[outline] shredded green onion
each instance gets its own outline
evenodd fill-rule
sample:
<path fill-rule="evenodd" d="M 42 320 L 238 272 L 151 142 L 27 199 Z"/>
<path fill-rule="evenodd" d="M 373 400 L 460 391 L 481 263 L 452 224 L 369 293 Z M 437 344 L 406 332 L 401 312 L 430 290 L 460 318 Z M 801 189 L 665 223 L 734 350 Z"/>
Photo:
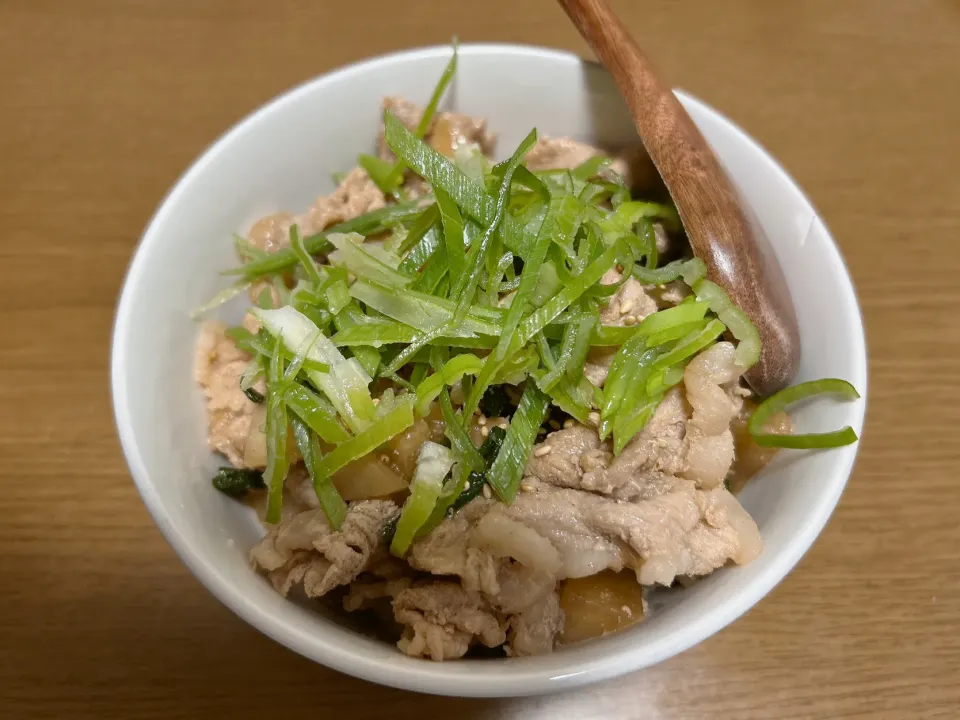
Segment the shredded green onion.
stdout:
<path fill-rule="evenodd" d="M 306 316 L 289 306 L 275 310 L 252 310 L 253 314 L 270 334 L 280 339 L 286 348 L 295 352 L 307 338 L 317 334 L 316 342 L 310 348 L 306 358 L 329 365 L 330 372 L 306 370 L 309 380 L 328 397 L 349 427 L 355 432 L 365 429 L 375 417 L 375 408 L 368 387 L 371 379 L 355 359 L 346 359 Z"/>
<path fill-rule="evenodd" d="M 412 169 L 431 184 L 434 189 L 439 188 L 447 193 L 465 213 L 485 227 L 493 223 L 497 210 L 497 202 L 487 194 L 482 186 L 468 177 L 453 163 L 409 132 L 398 119 L 388 113 L 385 119 L 385 139 L 392 150 Z M 506 246 L 517 254 L 523 255 L 523 251 L 528 241 L 519 223 L 511 216 L 506 216 L 501 230 Z"/>
<path fill-rule="evenodd" d="M 390 549 L 392 554 L 398 557 L 404 556 L 420 528 L 430 519 L 442 490 L 444 478 L 448 475 L 454 464 L 454 455 L 448 448 L 430 441 L 425 441 L 420 449 L 415 472 L 410 487 L 410 495 L 404 505 Z"/>
<path fill-rule="evenodd" d="M 439 205 L 433 202 L 414 217 L 402 242 L 397 249 L 398 254 L 403 255 L 404 259 L 398 269 L 404 273 L 410 275 L 420 270 L 439 243 L 439 236 L 429 234 L 436 226 L 440 219 Z"/>
<path fill-rule="evenodd" d="M 467 259 L 465 271 L 457 281 L 456 287 L 451 297 L 456 300 L 457 305 L 453 320 L 456 324 L 462 321 L 472 303 L 474 290 L 482 268 L 484 259 L 493 239 L 505 217 L 507 202 L 514 172 L 528 150 L 535 144 L 537 136 L 536 130 L 532 130 L 524 139 L 507 162 L 499 188 L 493 216 L 480 241 L 471 245 Z"/>
<path fill-rule="evenodd" d="M 387 206 L 303 238 L 296 223 L 289 230 L 290 247 L 268 254 L 239 236 L 233 241 L 243 266 L 229 273 L 241 276 L 200 311 L 257 286 L 259 296 L 250 311 L 262 329 L 229 328 L 227 335 L 251 359 L 240 378 L 240 388 L 252 402 L 264 402 L 267 461 L 263 475 L 218 473 L 214 486 L 237 496 L 260 481 L 268 488 L 267 521 L 279 522 L 288 464 L 298 456 L 286 443 L 291 431 L 326 516 L 334 529 L 342 524 L 347 508 L 332 482 L 333 474 L 379 447 L 440 405 L 448 447 L 428 442 L 421 449 L 410 494 L 392 533 L 391 552 L 402 557 L 413 542 L 490 485 L 504 503 L 514 500 L 539 431 L 552 406 L 585 424 L 599 423 L 598 433 L 619 455 L 651 420 L 665 395 L 683 380 L 686 366 L 727 331 L 736 339 L 736 363 L 745 370 L 760 358 L 760 338 L 752 323 L 719 286 L 706 279 L 706 264 L 694 257 L 662 265 L 656 245 L 656 223 L 678 232 L 680 219 L 674 206 L 634 199 L 605 156 L 593 156 L 575 168 L 532 172 L 522 161 L 538 136 L 531 130 L 508 160 L 492 166 L 476 143 L 459 145 L 452 161 L 423 142 L 458 63 L 455 49 L 414 133 L 388 112 L 384 118 L 384 139 L 397 158 L 395 163 L 362 154 L 358 162 L 388 198 Z M 850 427 L 829 433 L 784 436 L 764 432 L 764 422 L 791 403 L 826 391 L 857 398 L 851 385 L 837 379 L 800 384 L 763 401 L 748 425 L 758 444 L 775 447 L 835 447 L 858 439 Z M 601 310 L 632 276 L 648 286 L 680 282 L 692 291 L 679 305 L 652 313 L 635 326 L 601 325 Z M 601 346 L 615 350 L 602 390 L 583 375 L 589 352 Z M 507 431 L 496 428 L 478 451 L 469 431 L 479 407 L 489 416 L 511 417 Z M 421 176 L 428 187 L 407 203 L 406 170 Z M 450 387 L 458 384 L 463 404 L 455 409 Z M 613 267 L 619 276 L 614 283 L 600 283 Z M 265 377 L 265 397 L 253 385 Z"/>
<path fill-rule="evenodd" d="M 317 475 L 323 477 L 329 477 L 349 463 L 366 455 L 411 426 L 414 422 L 412 398 L 406 396 L 398 399 L 396 406 L 391 410 L 375 420 L 355 436 L 340 444 L 323 458 L 317 466 Z"/>
<path fill-rule="evenodd" d="M 621 240 L 608 249 L 586 268 L 556 295 L 526 318 L 519 326 L 519 344 L 524 344 L 582 295 L 589 288 L 596 284 L 607 271 L 616 264 L 617 259 L 623 255 L 626 249 Z"/>
<path fill-rule="evenodd" d="M 451 275 L 456 278 L 461 276 L 466 260 L 465 256 L 464 231 L 463 219 L 457 206 L 446 192 L 441 189 L 435 190 L 442 226 L 447 258 Z"/>
<path fill-rule="evenodd" d="M 350 435 L 340 423 L 337 418 L 336 410 L 330 404 L 308 388 L 300 384 L 292 384 L 284 391 L 284 400 L 288 408 L 315 433 L 327 443 L 340 443 L 349 439 Z"/>
<path fill-rule="evenodd" d="M 286 408 L 282 395 L 283 389 L 282 377 L 283 373 L 283 362 L 278 341 L 270 360 L 267 376 L 267 404 L 265 428 L 267 455 L 266 468 L 263 475 L 268 491 L 268 500 L 265 518 L 267 523 L 275 524 L 280 522 L 281 517 L 283 488 L 289 467 L 289 462 L 286 451 L 288 426 Z"/>
<path fill-rule="evenodd" d="M 208 312 L 226 303 L 235 297 L 247 291 L 251 286 L 253 282 L 246 280 L 242 280 L 232 284 L 217 293 L 207 302 L 191 311 L 190 315 L 191 319 L 195 319 Z"/>
<path fill-rule="evenodd" d="M 377 157 L 366 154 L 360 154 L 357 159 L 358 164 L 370 177 L 384 195 L 390 196 L 398 191 L 400 184 L 393 176 L 394 165 Z M 402 171 L 399 175 L 402 179 Z"/>
<path fill-rule="evenodd" d="M 299 233 L 298 226 L 295 224 L 290 227 L 289 233 L 290 245 L 298 259 L 306 274 L 309 281 L 313 284 L 314 288 L 318 288 L 323 284 L 323 280 L 314 260 L 308 252 Z"/>
<path fill-rule="evenodd" d="M 401 289 L 409 285 L 413 279 L 397 270 L 400 260 L 397 256 L 392 266 L 383 260 L 390 256 L 384 253 L 379 257 L 366 249 L 363 245 L 363 236 L 355 233 L 347 234 L 332 233 L 328 237 L 329 241 L 337 250 L 330 254 L 330 261 L 336 265 L 341 265 L 358 277 L 396 289 Z"/>
<path fill-rule="evenodd" d="M 859 399 L 860 395 L 851 383 L 840 379 L 830 378 L 801 383 L 783 390 L 766 399 L 757 407 L 748 423 L 748 430 L 754 442 L 761 446 L 799 449 L 822 448 L 833 448 L 851 444 L 859 439 L 852 427 L 848 426 L 832 432 L 784 435 L 765 432 L 765 426 L 772 416 L 785 410 L 790 404 L 819 395 L 833 394 L 847 400 Z"/>
<path fill-rule="evenodd" d="M 527 383 L 516 412 L 512 418 L 501 448 L 488 473 L 488 482 L 501 499 L 508 503 L 515 498 L 536 438 L 537 431 L 545 420 L 549 406 L 549 397 L 538 389 L 534 383 Z"/>
<path fill-rule="evenodd" d="M 479 373 L 483 365 L 483 361 L 475 355 L 467 353 L 457 356 L 444 365 L 441 370 L 424 379 L 417 389 L 416 409 L 419 416 L 424 416 L 430 413 L 430 405 L 436 400 L 445 385 L 452 385 L 466 374 L 474 374 Z"/>
<path fill-rule="evenodd" d="M 752 367 L 759 359 L 761 348 L 761 340 L 757 330 L 746 314 L 732 303 L 725 291 L 713 282 L 705 279 L 701 279 L 692 284 L 693 289 L 699 299 L 708 303 L 710 308 L 727 327 L 738 341 L 735 353 L 735 360 L 737 365 L 745 369 Z"/>
<path fill-rule="evenodd" d="M 424 138 L 432 122 L 438 106 L 443 95 L 450 83 L 456 71 L 458 54 L 458 44 L 454 38 L 452 55 L 441 76 L 422 115 L 415 132 L 416 138 Z M 405 165 L 401 160 L 395 166 L 386 181 L 388 188 L 401 183 Z"/>
<path fill-rule="evenodd" d="M 355 218 L 333 226 L 319 233 L 303 238 L 303 246 L 311 256 L 329 250 L 331 246 L 326 239 L 331 233 L 346 233 L 355 232 L 365 235 L 371 235 L 386 230 L 390 225 L 420 214 L 422 210 L 418 200 L 386 206 L 366 213 Z M 299 261 L 296 252 L 291 248 L 283 248 L 260 259 L 254 260 L 226 274 L 239 274 L 251 280 L 284 271 L 296 265 Z"/>
<path fill-rule="evenodd" d="M 298 417 L 292 417 L 291 424 L 296 444 L 312 482 L 318 499 L 331 527 L 335 530 L 340 529 L 348 508 L 330 478 L 319 475 L 317 469 L 322 457 L 322 451 L 316 436 L 312 434 L 307 424 Z"/>
<path fill-rule="evenodd" d="M 445 387 L 439 393 L 439 399 L 441 410 L 445 423 L 445 433 L 455 451 L 458 455 L 458 461 L 466 464 L 472 469 L 477 469 L 483 466 L 483 460 L 463 426 L 462 420 L 458 417 L 453 408 L 449 392 Z"/>

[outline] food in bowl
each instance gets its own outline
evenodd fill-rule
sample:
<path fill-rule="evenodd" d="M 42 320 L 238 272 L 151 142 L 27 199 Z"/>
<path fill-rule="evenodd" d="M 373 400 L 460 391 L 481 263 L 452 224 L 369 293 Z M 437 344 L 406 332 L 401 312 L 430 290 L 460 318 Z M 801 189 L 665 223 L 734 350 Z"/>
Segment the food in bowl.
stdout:
<path fill-rule="evenodd" d="M 740 377 L 759 355 L 759 338 L 746 317 L 704 276 L 706 268 L 684 246 L 676 211 L 668 204 L 631 198 L 630 166 L 572 139 L 539 139 L 532 131 L 507 162 L 492 164 L 493 139 L 483 121 L 435 110 L 455 66 L 453 61 L 425 110 L 388 98 L 378 156 L 363 156 L 334 191 L 300 216 L 270 215 L 237 240 L 240 279 L 214 302 L 248 291 L 255 304 L 238 327 L 205 323 L 198 342 L 197 376 L 207 398 L 210 445 L 231 461 L 212 481 L 219 490 L 262 506 L 268 533 L 250 552 L 252 564 L 281 593 L 324 599 L 367 616 L 407 654 L 444 661 L 492 647 L 511 656 L 536 655 L 643 621 L 649 588 L 689 582 L 729 563 L 747 563 L 762 551 L 758 528 L 731 492 L 769 459 L 772 447 L 830 447 L 857 440 L 852 428 L 816 436 L 791 434 L 788 403 L 824 390 L 856 395 L 843 380 L 808 382 L 754 405 Z"/>

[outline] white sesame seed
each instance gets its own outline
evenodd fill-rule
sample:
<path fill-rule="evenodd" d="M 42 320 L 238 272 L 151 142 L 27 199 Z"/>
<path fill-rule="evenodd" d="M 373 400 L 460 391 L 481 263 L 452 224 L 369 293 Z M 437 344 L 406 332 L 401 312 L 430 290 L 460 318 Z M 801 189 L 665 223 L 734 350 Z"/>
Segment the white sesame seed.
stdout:
<path fill-rule="evenodd" d="M 630 315 L 626 315 L 623 319 L 623 324 L 626 326 L 631 326 L 636 324 L 637 320 L 636 316 Z"/>
<path fill-rule="evenodd" d="M 380 398 L 373 398 L 373 403 L 375 406 L 379 404 L 380 402 Z"/>
<path fill-rule="evenodd" d="M 487 499 L 492 499 L 492 492 L 489 485 L 484 484 L 482 490 L 483 497 Z"/>
<path fill-rule="evenodd" d="M 482 426 L 480 431 L 482 436 L 484 437 L 488 437 L 490 433 L 490 428 L 485 426 Z"/>
<path fill-rule="evenodd" d="M 595 411 L 588 413 L 588 419 L 590 423 L 596 426 L 599 426 L 601 418 L 599 413 Z"/>
<path fill-rule="evenodd" d="M 535 489 L 531 483 L 527 482 L 521 483 L 520 490 L 523 492 L 533 492 Z"/>
<path fill-rule="evenodd" d="M 563 427 L 568 429 L 573 427 L 575 423 L 572 419 L 568 419 L 563 422 Z"/>
<path fill-rule="evenodd" d="M 629 313 L 633 308 L 634 304 L 632 300 L 628 300 L 621 304 L 620 309 L 620 314 L 625 315 Z"/>
<path fill-rule="evenodd" d="M 481 426 L 482 426 L 486 425 L 487 419 L 485 415 L 481 414 L 480 414 L 477 420 L 477 424 Z"/>
<path fill-rule="evenodd" d="M 621 610 L 628 618 L 632 618 L 633 614 L 631 608 L 626 605 L 621 606 Z"/>
<path fill-rule="evenodd" d="M 534 453 L 534 457 L 541 457 L 551 452 L 552 448 L 550 445 L 545 444 L 535 449 Z"/>

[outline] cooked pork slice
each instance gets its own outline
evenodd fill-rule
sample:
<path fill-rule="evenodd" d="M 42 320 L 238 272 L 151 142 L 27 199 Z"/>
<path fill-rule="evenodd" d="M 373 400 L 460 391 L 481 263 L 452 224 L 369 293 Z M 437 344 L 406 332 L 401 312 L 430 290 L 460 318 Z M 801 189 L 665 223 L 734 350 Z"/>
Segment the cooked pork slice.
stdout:
<path fill-rule="evenodd" d="M 307 212 L 297 217 L 285 212 L 267 216 L 254 223 L 248 234 L 248 239 L 253 246 L 268 253 L 272 253 L 289 246 L 289 232 L 292 225 L 297 224 L 303 237 L 318 232 L 331 226 L 357 217 L 367 212 L 383 207 L 385 203 L 385 196 L 362 168 L 355 168 L 347 174 L 331 195 L 319 197 Z"/>
<path fill-rule="evenodd" d="M 658 286 L 646 286 L 644 290 L 656 301 L 658 308 L 663 309 L 673 307 L 677 305 L 690 295 L 690 289 L 686 284 L 679 280 Z"/>
<path fill-rule="evenodd" d="M 473 143 L 479 146 L 484 155 L 492 155 L 495 143 L 495 135 L 489 132 L 486 119 L 472 117 L 461 113 L 445 112 L 436 113 L 427 130 L 425 139 L 435 150 L 449 157 L 457 147 L 465 143 Z M 383 110 L 394 114 L 409 131 L 415 131 L 423 115 L 423 108 L 402 98 L 394 97 L 386 97 L 382 104 Z M 379 156 L 384 160 L 393 161 L 395 157 L 385 141 L 382 130 L 377 139 Z"/>
<path fill-rule="evenodd" d="M 602 388 L 608 375 L 614 357 L 619 348 L 615 347 L 597 346 L 590 349 L 585 362 L 583 373 L 589 382 L 598 387 Z"/>
<path fill-rule="evenodd" d="M 737 391 L 739 378 L 744 370 L 735 363 L 735 348 L 730 342 L 720 342 L 695 357 L 686 368 L 683 381 L 687 399 L 694 411 L 688 424 L 685 442 L 687 466 L 682 473 L 684 477 L 696 481 L 701 488 L 712 488 L 721 484 L 729 471 L 734 457 L 734 446 L 730 423 L 742 407 L 742 397 Z"/>
<path fill-rule="evenodd" d="M 742 404 L 742 399 L 739 393 L 732 391 L 744 369 L 735 363 L 735 348 L 731 343 L 723 341 L 718 343 L 699 354 L 689 364 L 684 373 L 683 383 L 686 389 L 687 399 L 693 409 L 691 423 L 701 429 L 705 434 L 716 435 L 728 429 L 731 421 L 738 413 Z"/>
<path fill-rule="evenodd" d="M 640 282 L 631 276 L 621 285 L 600 312 L 600 321 L 602 325 L 623 326 L 636 324 L 658 309 L 656 301 L 648 294 Z M 596 347 L 591 349 L 584 366 L 584 374 L 591 383 L 598 387 L 603 387 L 617 347 Z M 601 279 L 601 284 L 612 284 L 620 281 L 621 275 L 615 268 L 608 271 Z"/>
<path fill-rule="evenodd" d="M 297 218 L 301 234 L 305 236 L 319 232 L 331 226 L 357 217 L 370 211 L 385 207 L 385 196 L 362 168 L 355 168 L 349 172 L 334 192 L 327 196 L 321 196 L 306 213 Z"/>
<path fill-rule="evenodd" d="M 257 406 L 240 390 L 240 378 L 250 360 L 249 356 L 237 348 L 233 340 L 226 336 L 227 325 L 219 322 L 207 322 L 201 327 L 196 346 L 195 377 L 205 393 L 208 424 L 208 443 L 211 449 L 223 453 L 234 467 L 245 467 L 244 455 L 252 417 Z M 266 392 L 262 380 L 257 387 L 261 393 Z"/>
<path fill-rule="evenodd" d="M 496 506 L 489 513 L 503 513 L 535 530 L 550 541 L 560 553 L 563 562 L 557 577 L 584 577 L 606 569 L 618 571 L 626 567 L 634 569 L 641 584 L 670 584 L 676 575 L 704 575 L 721 566 L 728 560 L 752 556 L 743 548 L 758 546 L 760 536 L 754 524 L 727 490 L 700 491 L 689 481 L 678 481 L 671 492 L 639 502 L 622 502 L 582 491 L 539 485 L 531 492 L 520 493 L 512 506 Z"/>
<path fill-rule="evenodd" d="M 543 482 L 561 487 L 580 488 L 586 463 L 588 469 L 592 469 L 593 460 L 587 460 L 585 464 L 582 458 L 594 458 L 605 465 L 607 458 L 601 456 L 602 453 L 610 454 L 610 443 L 601 443 L 595 428 L 577 424 L 563 429 L 548 434 L 544 441 L 535 446 L 524 474 L 534 476 Z"/>
<path fill-rule="evenodd" d="M 313 485 L 313 481 L 305 467 L 302 463 L 298 463 L 290 468 L 285 483 L 285 489 L 288 495 L 296 504 L 301 511 L 320 507 L 320 503 Z"/>
<path fill-rule="evenodd" d="M 403 577 L 393 580 L 366 581 L 358 580 L 351 583 L 347 594 L 343 600 L 343 606 L 346 611 L 352 612 L 368 608 L 378 600 L 386 598 L 393 598 L 412 584 L 412 578 Z"/>
<path fill-rule="evenodd" d="M 350 583 L 361 573 L 365 571 L 380 545 L 382 531 L 399 513 L 399 508 L 391 501 L 374 500 L 351 503 L 340 530 L 333 531 L 321 509 L 307 510 L 271 529 L 267 534 L 250 552 L 250 559 L 255 569 L 265 572 L 277 591 L 285 596 L 295 584 L 302 583 L 307 597 L 319 597 L 336 587 Z"/>
<path fill-rule="evenodd" d="M 676 475 L 685 468 L 682 445 L 685 431 L 685 407 L 680 389 L 673 389 L 666 396 L 644 429 L 624 449 L 620 456 L 614 457 L 609 440 L 601 443 L 595 428 L 577 424 L 549 434 L 545 440 L 536 446 L 524 474 L 555 486 L 587 490 L 623 500 L 647 499 L 670 491 L 677 482 Z"/>
<path fill-rule="evenodd" d="M 573 169 L 592 157 L 606 154 L 599 149 L 589 144 L 566 137 L 553 138 L 541 137 L 525 156 L 524 163 L 531 170 L 538 171 L 552 169 Z"/>
<path fill-rule="evenodd" d="M 671 239 L 668 233 L 662 223 L 656 222 L 653 225 L 655 239 L 655 243 L 658 254 L 662 256 L 671 250 Z"/>
<path fill-rule="evenodd" d="M 311 208 L 301 215 L 295 216 L 288 213 L 279 213 L 265 217 L 254 224 L 248 234 L 248 239 L 253 246 L 267 252 L 274 252 L 289 246 L 289 234 L 291 225 L 296 224 L 302 237 L 322 231 L 331 226 L 354 218 L 385 205 L 385 196 L 362 168 L 356 168 L 349 172 L 332 194 L 319 197 Z M 262 280 L 252 284 L 248 294 L 252 302 L 257 303 L 264 290 L 269 291 L 274 306 L 280 306 L 280 299 L 276 289 L 271 282 Z"/>
<path fill-rule="evenodd" d="M 506 586 L 502 568 L 512 560 L 531 571 L 552 575 L 554 580 L 592 575 L 605 569 L 634 569 L 641 584 L 670 584 L 676 575 L 704 575 L 732 559 L 739 561 L 754 554 L 746 548 L 759 547 L 759 536 L 755 524 L 723 487 L 710 491 L 698 490 L 692 481 L 676 480 L 669 492 L 637 502 L 624 502 L 580 490 L 556 487 L 528 478 L 529 491 L 520 493 L 511 506 L 489 501 L 473 501 L 459 515 L 446 519 L 437 529 L 413 545 L 410 555 L 411 566 L 436 574 L 461 576 L 465 585 L 479 586 L 477 567 L 487 567 L 489 583 L 482 591 L 493 605 Z M 494 547 L 481 528 L 496 522 L 495 528 L 506 527 L 501 518 L 517 522 L 546 540 L 559 554 L 560 564 L 554 573 L 555 555 L 537 542 L 511 552 L 505 542 Z M 529 541 L 517 531 L 512 536 Z M 501 556 L 510 551 L 509 560 Z"/>
<path fill-rule="evenodd" d="M 488 601 L 503 613 L 509 614 L 522 612 L 542 600 L 544 596 L 555 591 L 557 582 L 555 574 L 527 567 L 518 562 L 502 561 L 499 566 L 497 578 L 500 591 L 494 596 L 489 596 Z"/>
<path fill-rule="evenodd" d="M 467 591 L 480 593 L 492 606 L 505 613 L 519 612 L 536 602 L 545 594 L 554 590 L 561 558 L 555 548 L 545 539 L 524 525 L 499 514 L 488 515 L 488 511 L 500 503 L 478 497 L 455 515 L 446 519 L 434 530 L 413 544 L 407 557 L 410 567 L 437 575 L 458 576 Z"/>
<path fill-rule="evenodd" d="M 393 607 L 396 620 L 406 626 L 398 647 L 409 656 L 426 657 L 438 661 L 461 658 L 477 640 L 488 647 L 496 647 L 506 642 L 506 623 L 487 604 L 479 594 L 465 590 L 458 583 L 449 581 L 427 581 L 402 590 L 394 596 Z"/>
<path fill-rule="evenodd" d="M 635 324 L 658 310 L 657 305 L 654 299 L 648 296 L 641 283 L 635 277 L 629 277 L 620 286 L 614 295 L 610 297 L 608 304 L 600 310 L 600 322 L 604 325 L 624 326 Z M 600 282 L 605 285 L 610 285 L 620 281 L 622 275 L 613 267 L 605 273 Z"/>
<path fill-rule="evenodd" d="M 473 532 L 477 523 L 496 502 L 479 497 L 468 504 L 457 513 L 443 521 L 430 533 L 413 543 L 406 558 L 411 567 L 437 575 L 459 576 L 466 590 L 480 592 L 488 596 L 496 596 L 500 591 L 498 576 L 499 563 L 490 553 L 480 549 L 473 544 Z"/>
<path fill-rule="evenodd" d="M 608 455 L 610 461 L 605 464 L 596 463 L 594 468 L 584 467 L 585 472 L 580 485 L 583 489 L 601 493 L 622 500 L 647 499 L 671 490 L 676 483 L 676 475 L 684 470 L 683 440 L 685 435 L 686 410 L 681 392 L 675 388 L 668 392 L 643 430 L 628 443 L 619 456 Z"/>
<path fill-rule="evenodd" d="M 594 156 L 601 155 L 611 156 L 613 162 L 609 168 L 622 177 L 628 187 L 649 189 L 659 182 L 659 175 L 648 155 L 640 145 L 611 155 L 589 144 L 566 137 L 553 138 L 541 137 L 526 156 L 524 162 L 531 170 L 572 169 Z"/>
<path fill-rule="evenodd" d="M 540 600 L 523 611 L 511 616 L 508 623 L 508 643 L 504 649 L 509 656 L 527 656 L 552 653 L 556 637 L 563 631 L 564 615 L 559 603 L 559 596 L 555 590 L 542 596 Z"/>
<path fill-rule="evenodd" d="M 524 163 L 530 169 L 535 171 L 553 169 L 573 169 L 592 157 L 608 154 L 596 147 L 569 137 L 562 137 L 556 138 L 540 137 L 524 158 Z M 612 170 L 629 181 L 630 171 L 630 163 L 626 157 L 615 157 L 611 166 Z"/>
<path fill-rule="evenodd" d="M 263 217 L 253 225 L 248 234 L 248 241 L 255 247 L 260 250 L 271 253 L 289 245 L 289 229 L 296 219 L 289 213 L 283 212 Z"/>

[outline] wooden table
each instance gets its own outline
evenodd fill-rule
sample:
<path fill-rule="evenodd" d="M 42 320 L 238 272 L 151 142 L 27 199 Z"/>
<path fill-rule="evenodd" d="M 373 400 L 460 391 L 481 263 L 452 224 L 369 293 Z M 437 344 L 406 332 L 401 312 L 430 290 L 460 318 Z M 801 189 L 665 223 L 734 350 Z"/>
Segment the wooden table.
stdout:
<path fill-rule="evenodd" d="M 276 645 L 227 611 L 188 573 L 156 530 L 134 489 L 116 441 L 108 393 L 108 350 L 114 304 L 126 265 L 152 209 L 186 165 L 229 125 L 274 95 L 318 73 L 369 55 L 450 39 L 535 43 L 587 51 L 551 0 L 395 3 L 378 0 L 349 3 L 242 0 L 2 0 L 0 15 L 0 322 L 0 541 L 0 716 L 14 718 L 326 717 L 373 718 L 711 718 L 960 717 L 960 364 L 960 4 L 946 0 L 702 1 L 617 3 L 630 27 L 671 79 L 727 113 L 769 148 L 804 186 L 836 235 L 860 293 L 870 347 L 871 397 L 865 436 L 855 473 L 830 526 L 797 569 L 748 615 L 702 645 L 656 667 L 585 691 L 537 699 L 489 702 L 431 698 L 377 687 L 324 669 Z"/>

